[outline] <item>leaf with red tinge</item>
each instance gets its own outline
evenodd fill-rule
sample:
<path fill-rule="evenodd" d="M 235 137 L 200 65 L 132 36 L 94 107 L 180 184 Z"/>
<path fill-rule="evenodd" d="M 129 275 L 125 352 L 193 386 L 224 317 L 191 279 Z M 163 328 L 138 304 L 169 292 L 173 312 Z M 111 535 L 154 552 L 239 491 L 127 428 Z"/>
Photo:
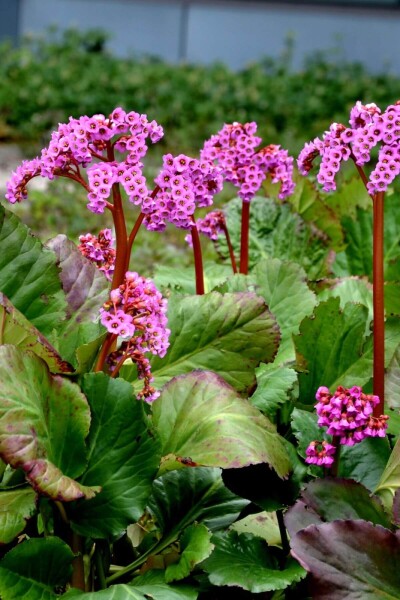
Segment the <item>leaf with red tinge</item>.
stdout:
<path fill-rule="evenodd" d="M 313 600 L 376 600 L 398 600 L 400 596 L 400 539 L 394 533 L 380 526 L 361 520 L 341 520 L 319 525 L 312 525 L 298 532 L 291 540 L 292 554 L 312 576 L 311 591 Z"/>
<path fill-rule="evenodd" d="M 45 362 L 31 352 L 24 352 L 14 346 L 4 345 L 0 347 L 0 379 L 2 383 L 0 391 L 0 457 L 14 468 L 24 469 L 28 480 L 37 491 L 54 499 L 68 501 L 84 497 L 92 497 L 98 489 L 83 486 L 73 480 L 84 472 L 86 461 L 86 452 L 85 439 L 89 431 L 90 413 L 87 401 L 77 385 L 59 376 L 52 376 Z"/>
<path fill-rule="evenodd" d="M 22 313 L 17 310 L 4 294 L 0 293 L 0 344 L 11 344 L 18 347 L 23 350 L 30 350 L 45 361 L 52 373 L 71 373 L 75 370 L 68 362 L 64 361 L 53 346 L 49 342 L 32 324 Z"/>
<path fill-rule="evenodd" d="M 161 439 L 163 455 L 170 455 L 174 463 L 175 457 L 189 457 L 190 461 L 205 466 L 228 468 L 237 468 L 253 464 L 266 463 L 281 477 L 287 476 L 291 468 L 291 464 L 283 440 L 272 423 L 246 400 L 242 399 L 235 390 L 216 374 L 210 371 L 195 371 L 175 378 L 165 385 L 160 396 L 153 404 L 153 419 Z M 163 471 L 168 469 L 167 463 L 162 463 Z"/>
<path fill-rule="evenodd" d="M 390 528 L 390 523 L 378 498 L 374 496 L 362 485 L 350 479 L 332 478 L 328 477 L 323 479 L 317 479 L 311 482 L 302 490 L 300 498 L 285 514 L 285 524 L 291 537 L 312 523 L 318 525 L 324 522 L 339 519 L 361 519 Z"/>

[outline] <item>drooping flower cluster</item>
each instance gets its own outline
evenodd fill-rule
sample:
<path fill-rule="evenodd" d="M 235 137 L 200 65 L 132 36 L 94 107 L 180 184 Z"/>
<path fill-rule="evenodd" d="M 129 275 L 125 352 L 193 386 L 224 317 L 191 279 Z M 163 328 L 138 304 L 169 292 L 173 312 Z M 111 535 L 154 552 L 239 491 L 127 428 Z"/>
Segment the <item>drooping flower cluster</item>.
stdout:
<path fill-rule="evenodd" d="M 108 357 L 111 371 L 120 363 L 130 358 L 137 363 L 139 375 L 145 380 L 145 389 L 138 395 L 149 401 L 154 400 L 158 394 L 149 384 L 152 380 L 149 363 L 144 354 L 148 352 L 161 357 L 165 356 L 169 343 L 169 337 L 170 331 L 167 327 L 167 301 L 156 288 L 152 281 L 139 276 L 136 272 L 127 271 L 124 283 L 110 292 L 110 299 L 100 310 L 100 320 L 109 332 L 119 337 L 126 338 L 119 348 Z"/>
<path fill-rule="evenodd" d="M 327 428 L 327 434 L 338 438 L 339 444 L 352 446 L 360 442 L 367 437 L 384 437 L 386 433 L 388 416 L 384 415 L 377 417 L 373 415 L 374 407 L 379 404 L 379 396 L 364 394 L 360 386 L 354 386 L 349 389 L 339 386 L 333 395 L 327 387 L 322 386 L 317 390 L 315 407 L 318 417 L 318 425 Z M 313 464 L 326 465 L 330 462 L 333 455 L 327 445 L 321 442 L 312 442 L 307 450 L 306 462 Z"/>
<path fill-rule="evenodd" d="M 183 154 L 174 157 L 171 153 L 163 156 L 163 167 L 155 181 L 159 189 L 157 195 L 153 197 L 149 196 L 142 202 L 142 212 L 146 214 L 145 225 L 149 230 L 164 231 L 167 221 L 180 228 L 189 229 L 193 223 L 192 217 L 197 207 L 207 207 L 212 204 L 214 195 L 222 189 L 223 181 L 221 171 L 211 161 L 194 159 Z"/>
<path fill-rule="evenodd" d="M 220 210 L 209 212 L 203 219 L 196 219 L 196 226 L 198 231 L 212 240 L 217 240 L 219 235 L 225 231 L 226 224 L 225 219 L 225 214 Z M 192 238 L 190 234 L 189 234 L 184 238 L 191 247 L 192 245 Z"/>
<path fill-rule="evenodd" d="M 79 239 L 80 243 L 78 248 L 83 255 L 91 261 L 95 263 L 99 270 L 103 272 L 107 279 L 111 281 L 114 270 L 114 267 L 116 252 L 113 246 L 114 241 L 113 239 L 111 229 L 104 229 L 100 231 L 98 237 L 89 233 L 80 236 Z"/>
<path fill-rule="evenodd" d="M 371 151 L 380 143 L 377 164 L 370 174 L 367 189 L 371 195 L 377 192 L 386 190 L 388 186 L 400 172 L 400 102 L 388 106 L 384 112 L 374 103 L 363 105 L 359 100 L 350 112 L 350 127 L 335 123 L 331 125 L 329 131 L 325 132 L 322 139 L 316 138 L 311 142 L 305 145 L 298 158 L 298 166 L 301 173 L 306 176 L 311 169 L 315 158 L 320 155 L 321 161 L 317 179 L 325 191 L 336 190 L 335 177 L 340 168 L 341 160 L 347 161 L 351 156 L 359 167 L 371 161 Z"/>
<path fill-rule="evenodd" d="M 109 117 L 99 114 L 92 117 L 83 116 L 78 119 L 70 118 L 68 123 L 59 125 L 58 129 L 53 133 L 48 147 L 43 149 L 40 156 L 30 161 L 24 161 L 13 174 L 7 185 L 6 197 L 12 204 L 27 197 L 26 186 L 30 179 L 39 175 L 51 179 L 57 176 L 65 176 L 82 184 L 88 192 L 88 207 L 92 212 L 99 213 L 104 211 L 114 183 L 121 183 L 131 202 L 139 205 L 148 195 L 146 181 L 142 173 L 141 158 L 147 153 L 147 139 L 154 143 L 160 140 L 163 135 L 162 127 L 154 120 L 149 122 L 146 115 L 132 111 L 127 113 L 121 108 L 116 108 Z M 122 161 L 116 162 L 114 155 L 115 150 L 126 155 Z M 81 176 L 80 167 L 87 168 L 88 183 Z"/>
<path fill-rule="evenodd" d="M 283 149 L 278 145 L 270 145 L 256 151 L 257 146 L 261 143 L 262 139 L 256 135 L 257 125 L 254 121 L 243 125 L 239 123 L 227 124 L 215 135 L 206 141 L 201 152 L 201 158 L 214 161 L 222 169 L 225 179 L 240 189 L 238 195 L 245 201 L 249 201 L 255 196 L 266 176 L 270 173 L 273 183 L 281 183 L 279 197 L 284 198 L 293 192 L 295 185 L 293 181 L 293 158 L 289 156 L 287 150 Z"/>
<path fill-rule="evenodd" d="M 336 454 L 336 449 L 334 445 L 328 443 L 328 442 L 324 440 L 322 441 L 312 441 L 309 445 L 306 450 L 306 462 L 310 464 L 314 464 L 320 466 L 330 467 L 334 462 L 335 452 Z"/>

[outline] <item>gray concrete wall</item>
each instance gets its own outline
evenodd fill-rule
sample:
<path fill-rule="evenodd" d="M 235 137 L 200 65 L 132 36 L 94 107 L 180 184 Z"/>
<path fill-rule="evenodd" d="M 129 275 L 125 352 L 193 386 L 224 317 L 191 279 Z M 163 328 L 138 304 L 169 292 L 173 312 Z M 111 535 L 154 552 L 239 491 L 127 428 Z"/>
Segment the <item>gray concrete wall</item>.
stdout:
<path fill-rule="evenodd" d="M 84 30 L 95 27 L 106 29 L 112 36 L 109 47 L 118 54 L 152 54 L 170 61 L 186 60 L 207 63 L 220 60 L 236 69 L 265 56 L 278 56 L 283 50 L 286 36 L 293 35 L 295 42 L 295 66 L 299 68 L 305 56 L 319 50 L 330 50 L 341 47 L 344 59 L 361 61 L 374 71 L 389 69 L 400 75 L 400 9 L 351 8 L 289 4 L 276 2 L 179 0 L 20 0 L 20 33 L 42 33 L 49 25 L 56 24 L 61 27 L 77 27 Z M 7 0 L 9 5 L 18 0 Z M 5 0 L 0 0 L 0 8 Z"/>

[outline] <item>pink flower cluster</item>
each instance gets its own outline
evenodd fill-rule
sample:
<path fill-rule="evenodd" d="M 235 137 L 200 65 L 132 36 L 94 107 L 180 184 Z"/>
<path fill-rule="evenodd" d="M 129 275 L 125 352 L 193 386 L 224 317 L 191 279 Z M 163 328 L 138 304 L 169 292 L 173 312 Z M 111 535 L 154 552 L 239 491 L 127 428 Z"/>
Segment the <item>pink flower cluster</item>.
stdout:
<path fill-rule="evenodd" d="M 78 119 L 70 118 L 68 123 L 59 125 L 58 129 L 53 133 L 48 147 L 43 149 L 40 156 L 30 161 L 24 161 L 13 174 L 7 185 L 6 197 L 12 204 L 27 197 L 26 186 L 29 180 L 39 175 L 51 179 L 57 176 L 65 176 L 82 184 L 88 192 L 88 208 L 95 213 L 103 212 L 114 183 L 121 183 L 131 202 L 139 204 L 148 194 L 140 160 L 147 153 L 147 137 L 153 144 L 163 137 L 163 128 L 154 121 L 148 121 L 147 116 L 133 111 L 127 113 L 121 108 L 116 108 L 108 118 L 100 114 L 93 117 L 83 116 Z M 97 161 L 88 168 L 88 184 L 82 179 L 80 167 L 87 168 L 93 161 Z M 121 163 L 114 160 L 114 150 L 127 154 Z M 110 141 L 116 136 L 115 142 Z"/>
<path fill-rule="evenodd" d="M 110 292 L 110 299 L 100 310 L 101 322 L 111 334 L 128 339 L 123 342 L 118 350 L 109 356 L 111 370 L 129 358 L 133 360 L 138 364 L 139 376 L 145 379 L 147 388 L 141 392 L 139 397 L 143 397 L 148 401 L 154 400 L 158 393 L 154 390 L 150 391 L 151 374 L 149 373 L 150 365 L 144 354 L 148 352 L 161 357 L 165 356 L 169 343 L 169 337 L 170 331 L 167 327 L 167 302 L 156 288 L 151 280 L 143 278 L 136 273 L 128 271 L 123 284 Z"/>
<path fill-rule="evenodd" d="M 306 450 L 306 462 L 310 464 L 314 464 L 320 466 L 331 467 L 334 461 L 336 450 L 335 446 L 331 444 L 324 440 L 325 441 L 312 441 Z"/>
<path fill-rule="evenodd" d="M 350 116 L 350 127 L 334 123 L 321 139 L 317 138 L 305 145 L 298 158 L 298 166 L 301 173 L 306 176 L 311 169 L 315 158 L 321 155 L 321 161 L 317 179 L 325 191 L 336 190 L 335 177 L 340 168 L 341 162 L 351 157 L 360 168 L 371 161 L 371 151 L 380 143 L 377 164 L 370 174 L 367 189 L 371 195 L 377 192 L 386 190 L 388 186 L 400 172 L 400 101 L 393 105 L 389 105 L 383 113 L 377 105 L 372 103 L 365 105 L 358 101 L 351 111 Z"/>
<path fill-rule="evenodd" d="M 111 229 L 104 229 L 100 231 L 98 237 L 89 233 L 80 236 L 79 239 L 80 243 L 78 248 L 83 255 L 91 261 L 95 263 L 99 270 L 103 272 L 107 279 L 111 281 L 114 270 L 116 251 L 113 246 L 113 239 Z"/>
<path fill-rule="evenodd" d="M 327 434 L 338 438 L 339 444 L 353 446 L 367 437 L 385 437 L 386 434 L 388 415 L 373 416 L 374 407 L 379 404 L 378 396 L 363 393 L 362 388 L 357 386 L 350 388 L 338 387 L 334 394 L 330 393 L 327 387 L 321 386 L 317 391 L 316 396 L 317 402 L 315 406 L 318 417 L 318 425 L 327 428 Z M 326 460 L 321 462 L 324 457 L 329 461 L 333 458 L 326 445 L 321 448 L 316 453 L 316 446 L 321 442 L 312 442 L 307 451 L 306 462 L 313 464 L 328 464 Z"/>
<path fill-rule="evenodd" d="M 255 135 L 257 126 L 255 122 L 243 124 L 237 123 L 227 124 L 215 135 L 206 141 L 201 152 L 201 158 L 214 161 L 222 169 L 225 179 L 240 189 L 238 195 L 245 201 L 249 201 L 255 196 L 266 176 L 270 173 L 273 183 L 281 183 L 279 197 L 284 198 L 293 192 L 295 185 L 293 181 L 293 158 L 289 156 L 287 151 L 276 145 L 269 145 L 256 152 L 256 147 L 262 142 L 261 138 Z"/>
<path fill-rule="evenodd" d="M 174 157 L 171 153 L 163 156 L 163 167 L 155 181 L 159 189 L 157 195 L 149 196 L 143 200 L 142 211 L 146 216 L 144 223 L 149 230 L 163 231 L 166 226 L 166 222 L 170 222 L 179 228 L 188 229 L 192 226 L 194 210 L 198 207 L 206 207 L 212 204 L 214 195 L 222 189 L 223 181 L 221 171 L 211 161 L 194 159 L 183 154 Z"/>
<path fill-rule="evenodd" d="M 218 210 L 209 213 L 202 219 L 196 219 L 196 226 L 198 231 L 212 240 L 217 240 L 219 235 L 224 232 L 226 227 L 224 211 Z M 192 247 L 192 238 L 190 233 L 185 238 L 186 242 Z"/>

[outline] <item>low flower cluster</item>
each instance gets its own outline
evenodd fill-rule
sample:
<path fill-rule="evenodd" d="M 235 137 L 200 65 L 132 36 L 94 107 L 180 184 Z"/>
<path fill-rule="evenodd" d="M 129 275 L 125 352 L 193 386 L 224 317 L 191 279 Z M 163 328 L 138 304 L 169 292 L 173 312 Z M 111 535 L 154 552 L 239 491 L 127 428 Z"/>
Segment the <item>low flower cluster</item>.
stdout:
<path fill-rule="evenodd" d="M 322 386 L 317 390 L 315 407 L 318 417 L 318 425 L 327 428 L 327 434 L 337 439 L 339 444 L 352 446 L 360 442 L 367 437 L 384 437 L 386 434 L 388 415 L 382 415 L 378 417 L 373 415 L 374 407 L 379 404 L 378 396 L 363 393 L 362 388 L 357 386 L 350 388 L 338 387 L 334 394 L 330 393 L 328 388 Z M 312 441 L 306 451 L 306 463 L 330 466 L 334 463 L 335 446 L 327 442 Z"/>
<path fill-rule="evenodd" d="M 321 139 L 317 138 L 305 145 L 298 158 L 298 166 L 301 173 L 306 176 L 312 168 L 314 159 L 320 155 L 321 161 L 317 178 L 325 191 L 336 190 L 335 177 L 340 168 L 341 162 L 353 158 L 356 164 L 360 167 L 371 161 L 371 151 L 380 144 L 377 164 L 370 174 L 367 186 L 368 192 L 372 195 L 377 192 L 383 192 L 400 172 L 400 103 L 389 105 L 383 113 L 379 107 L 373 103 L 365 105 L 358 101 L 351 111 L 349 122 L 351 127 L 346 127 L 342 124 L 334 123 Z"/>
<path fill-rule="evenodd" d="M 114 270 L 114 266 L 116 254 L 116 250 L 113 246 L 114 240 L 110 229 L 104 229 L 100 231 L 98 237 L 89 233 L 80 236 L 79 239 L 80 243 L 78 248 L 83 255 L 91 261 L 95 263 L 99 270 L 103 272 L 108 280 L 111 281 Z"/>
<path fill-rule="evenodd" d="M 179 228 L 190 229 L 193 224 L 193 216 L 195 209 L 212 205 L 214 195 L 222 190 L 223 180 L 221 170 L 208 160 L 198 160 L 182 154 L 174 157 L 171 153 L 163 156 L 163 167 L 155 181 L 159 189 L 156 198 L 148 196 L 142 203 L 142 212 L 146 214 L 145 225 L 150 230 L 163 231 L 166 226 L 166 222 L 170 222 Z"/>
<path fill-rule="evenodd" d="M 293 158 L 289 156 L 287 150 L 282 149 L 279 145 L 270 145 L 256 151 L 257 146 L 261 143 L 262 139 L 256 136 L 257 125 L 254 121 L 246 124 L 235 123 L 226 125 L 215 135 L 206 141 L 201 152 L 201 158 L 213 161 L 221 168 L 225 179 L 240 189 L 238 195 L 245 201 L 249 202 L 255 196 L 266 176 L 270 173 L 273 183 L 281 183 L 279 197 L 284 198 L 293 192 L 295 185 L 293 181 Z"/>
<path fill-rule="evenodd" d="M 139 376 L 145 380 L 145 387 L 137 396 L 149 402 L 155 399 L 159 395 L 150 384 L 152 380 L 149 361 L 144 355 L 148 352 L 161 357 L 165 356 L 169 343 L 169 337 L 170 331 L 167 327 L 167 301 L 156 288 L 151 280 L 143 278 L 135 272 L 127 271 L 124 283 L 110 292 L 110 301 L 106 302 L 100 310 L 100 321 L 106 328 L 108 332 L 118 337 L 126 338 L 118 349 L 109 355 L 108 361 L 111 372 L 119 368 L 128 358 L 137 363 Z"/>

